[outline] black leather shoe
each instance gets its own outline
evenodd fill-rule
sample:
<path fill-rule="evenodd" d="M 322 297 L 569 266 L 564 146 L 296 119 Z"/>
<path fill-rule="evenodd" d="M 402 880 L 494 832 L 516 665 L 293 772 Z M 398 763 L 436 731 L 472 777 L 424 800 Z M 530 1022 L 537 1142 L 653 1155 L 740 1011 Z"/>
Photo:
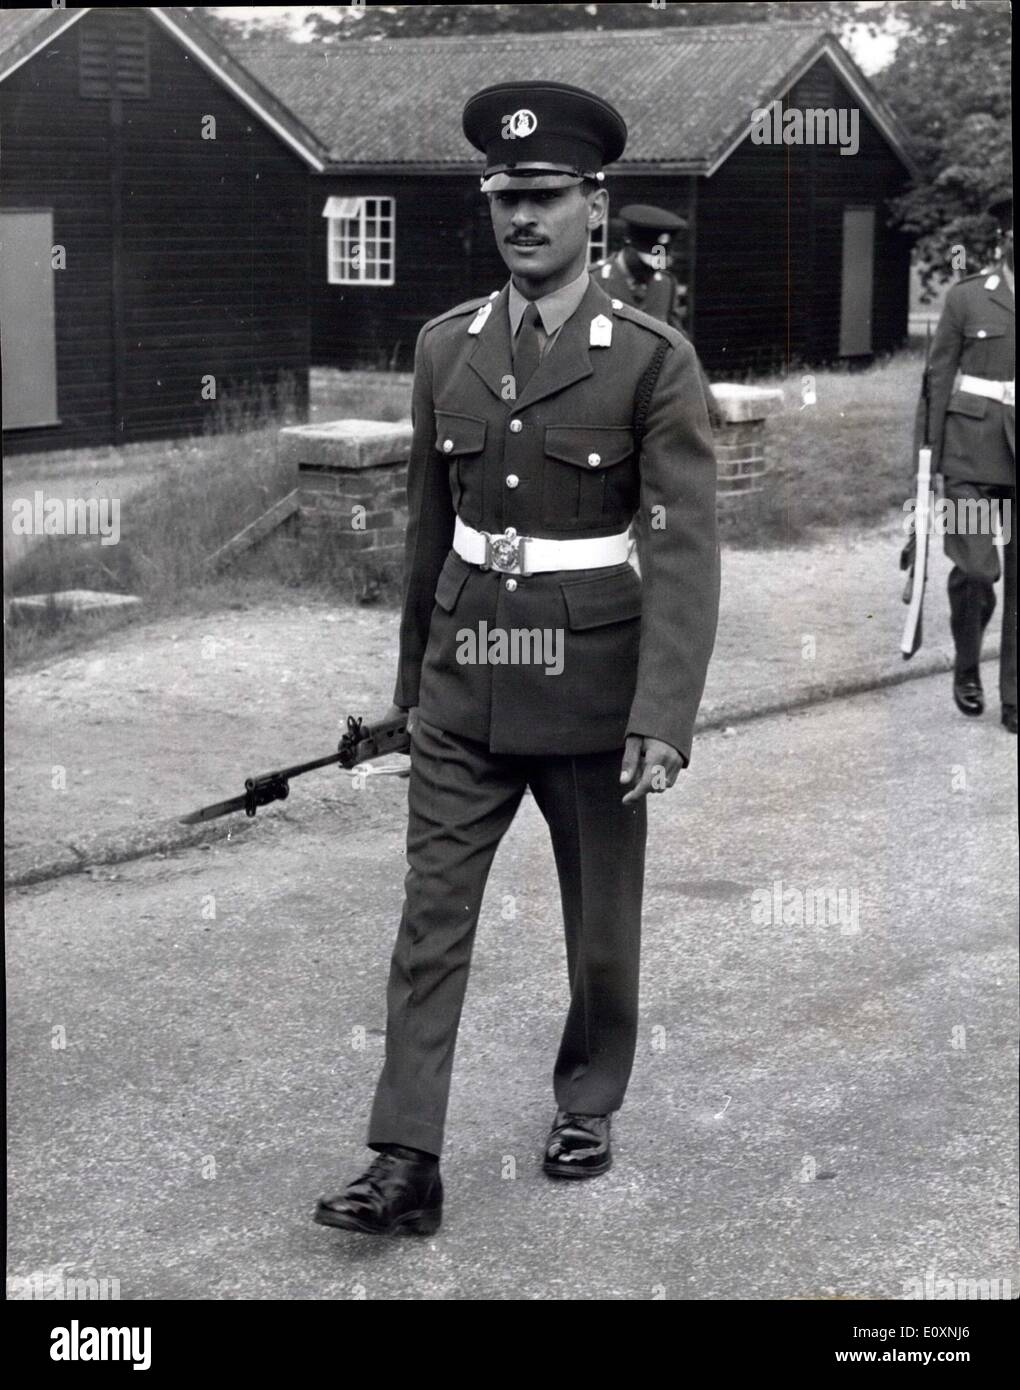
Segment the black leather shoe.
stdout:
<path fill-rule="evenodd" d="M 580 1115 L 558 1110 L 546 1144 L 543 1171 L 550 1176 L 577 1179 L 594 1177 L 608 1170 L 612 1163 L 609 1115 Z"/>
<path fill-rule="evenodd" d="M 1002 707 L 1001 722 L 1008 732 L 1016 735 L 1018 731 L 1017 712 L 1017 706 L 1005 705 Z"/>
<path fill-rule="evenodd" d="M 965 715 L 971 717 L 980 716 L 984 710 L 983 689 L 980 680 L 976 675 L 969 674 L 954 677 L 953 692 L 955 702 L 960 711 Z"/>
<path fill-rule="evenodd" d="M 443 1191 L 438 1162 L 426 1159 L 402 1157 L 395 1153 L 384 1151 L 378 1154 L 365 1172 L 338 1196 L 319 1199 L 313 1218 L 317 1223 L 350 1231 L 382 1235 L 432 1235 L 439 1229 L 442 1217 Z"/>

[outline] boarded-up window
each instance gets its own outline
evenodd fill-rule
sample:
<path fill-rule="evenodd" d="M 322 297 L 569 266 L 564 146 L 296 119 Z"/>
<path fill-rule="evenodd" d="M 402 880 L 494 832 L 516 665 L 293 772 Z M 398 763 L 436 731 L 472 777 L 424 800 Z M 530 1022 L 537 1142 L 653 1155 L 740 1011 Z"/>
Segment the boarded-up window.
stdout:
<path fill-rule="evenodd" d="M 866 356 L 872 353 L 872 322 L 874 267 L 875 207 L 844 208 L 843 224 L 840 342 L 839 356 Z"/>
<path fill-rule="evenodd" d="M 140 99 L 149 97 L 149 66 L 148 21 L 144 14 L 130 14 L 119 8 L 107 14 L 95 9 L 79 26 L 79 88 L 81 97 L 101 99 L 115 96 L 131 99 Z"/>
<path fill-rule="evenodd" d="M 46 210 L 6 211 L 0 214 L 0 343 L 3 397 L 2 422 L 4 430 L 58 424 L 57 408 L 53 270 L 51 261 L 53 244 L 53 212 Z"/>
<path fill-rule="evenodd" d="M 326 199 L 322 214 L 328 221 L 328 282 L 332 284 L 352 284 L 390 286 L 394 285 L 395 241 L 395 201 L 388 197 L 332 197 Z"/>

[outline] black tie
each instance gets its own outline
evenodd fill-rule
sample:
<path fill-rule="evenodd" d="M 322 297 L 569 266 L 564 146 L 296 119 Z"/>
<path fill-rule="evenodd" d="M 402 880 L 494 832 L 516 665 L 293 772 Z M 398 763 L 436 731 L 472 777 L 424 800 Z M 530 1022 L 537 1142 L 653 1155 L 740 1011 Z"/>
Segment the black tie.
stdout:
<path fill-rule="evenodd" d="M 525 311 L 518 333 L 514 358 L 516 397 L 520 397 L 539 364 L 541 354 L 537 326 L 540 320 L 537 308 L 534 303 L 529 303 Z"/>

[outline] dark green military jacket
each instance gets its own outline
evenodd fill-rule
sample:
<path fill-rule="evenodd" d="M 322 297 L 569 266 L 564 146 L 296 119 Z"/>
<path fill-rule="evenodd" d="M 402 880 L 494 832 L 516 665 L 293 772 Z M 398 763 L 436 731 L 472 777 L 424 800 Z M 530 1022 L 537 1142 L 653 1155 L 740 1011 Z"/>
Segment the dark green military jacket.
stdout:
<path fill-rule="evenodd" d="M 695 353 L 675 330 L 609 298 L 591 282 L 578 309 L 564 324 L 519 398 L 514 398 L 507 292 L 461 305 L 424 325 L 416 346 L 404 599 L 395 703 L 419 708 L 423 720 L 505 753 L 536 754 L 580 753 L 622 747 L 627 732 L 660 738 L 688 757 L 718 620 L 719 566 L 715 505 L 716 465 Z M 535 574 L 510 583 L 506 576 L 468 564 L 451 550 L 455 516 L 479 530 L 562 539 L 609 536 L 626 531 L 639 506 L 645 520 L 640 552 L 641 579 L 627 562 L 603 569 Z M 559 631 L 565 660 L 559 674 L 540 664 L 474 664 L 457 660 L 464 631 L 485 629 Z M 639 447 L 634 433 L 637 388 L 661 343 L 665 350 Z M 596 345 L 609 327 L 610 345 Z M 490 309 L 479 329 L 479 311 Z"/>
<path fill-rule="evenodd" d="M 933 342 L 930 361 L 930 438 L 933 446 L 932 471 L 942 471 L 946 478 L 1007 485 L 1015 483 L 1015 408 L 956 388 L 959 373 L 996 381 L 1013 381 L 1015 373 L 1015 319 L 1014 298 L 1001 271 L 996 270 L 964 279 L 949 289 Z"/>

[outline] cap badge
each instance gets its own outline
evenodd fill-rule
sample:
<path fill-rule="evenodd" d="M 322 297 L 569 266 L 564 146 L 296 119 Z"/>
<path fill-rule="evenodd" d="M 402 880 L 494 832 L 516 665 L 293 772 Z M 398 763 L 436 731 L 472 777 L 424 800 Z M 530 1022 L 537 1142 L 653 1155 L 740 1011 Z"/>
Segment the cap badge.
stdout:
<path fill-rule="evenodd" d="M 507 114 L 502 117 L 502 127 L 501 134 L 503 139 L 521 139 L 526 138 L 534 134 L 538 127 L 537 118 L 531 110 L 523 108 L 511 114 Z"/>
<path fill-rule="evenodd" d="M 593 347 L 611 347 L 613 325 L 611 320 L 603 315 L 598 315 L 591 321 L 589 345 Z"/>
<path fill-rule="evenodd" d="M 492 311 L 492 300 L 481 306 L 468 328 L 468 333 L 472 335 L 476 335 L 480 333 Z"/>

